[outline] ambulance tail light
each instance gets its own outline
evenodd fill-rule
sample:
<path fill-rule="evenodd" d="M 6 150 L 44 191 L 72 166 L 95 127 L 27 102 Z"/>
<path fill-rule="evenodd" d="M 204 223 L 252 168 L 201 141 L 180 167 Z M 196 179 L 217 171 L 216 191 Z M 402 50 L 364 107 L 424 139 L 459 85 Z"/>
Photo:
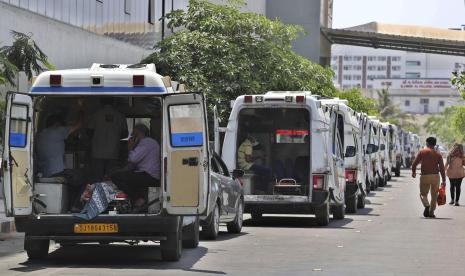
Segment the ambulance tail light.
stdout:
<path fill-rule="evenodd" d="M 323 175 L 313 175 L 313 189 L 320 190 L 324 189 L 325 181 L 325 176 Z"/>
<path fill-rule="evenodd" d="M 62 76 L 60 75 L 50 75 L 50 86 L 56 86 L 54 87 L 61 86 L 62 86 Z"/>
<path fill-rule="evenodd" d="M 249 95 L 245 95 L 247 96 L 244 96 L 244 103 L 252 103 L 253 97 Z"/>
<path fill-rule="evenodd" d="M 133 86 L 145 86 L 145 76 L 143 75 L 133 75 Z"/>
<path fill-rule="evenodd" d="M 348 184 L 356 184 L 357 172 L 356 170 L 345 170 L 345 176 L 347 185 Z"/>
<path fill-rule="evenodd" d="M 305 96 L 296 96 L 296 103 L 304 103 L 305 100 Z"/>

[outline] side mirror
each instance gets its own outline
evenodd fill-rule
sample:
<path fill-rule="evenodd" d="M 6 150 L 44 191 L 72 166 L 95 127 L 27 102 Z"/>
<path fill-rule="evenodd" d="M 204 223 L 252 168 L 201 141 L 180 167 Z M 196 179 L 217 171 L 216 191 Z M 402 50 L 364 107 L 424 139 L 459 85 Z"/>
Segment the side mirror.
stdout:
<path fill-rule="evenodd" d="M 345 157 L 354 157 L 356 154 L 356 150 L 355 146 L 347 146 L 346 148 Z"/>
<path fill-rule="evenodd" d="M 380 147 L 381 152 L 382 151 L 386 149 L 386 148 L 385 144 L 381 144 Z"/>
<path fill-rule="evenodd" d="M 369 154 L 376 153 L 378 150 L 377 146 L 373 144 L 369 144 L 367 145 L 366 154 Z"/>
<path fill-rule="evenodd" d="M 244 176 L 244 171 L 240 169 L 235 169 L 234 171 L 233 169 L 232 175 L 234 179 L 239 178 Z"/>

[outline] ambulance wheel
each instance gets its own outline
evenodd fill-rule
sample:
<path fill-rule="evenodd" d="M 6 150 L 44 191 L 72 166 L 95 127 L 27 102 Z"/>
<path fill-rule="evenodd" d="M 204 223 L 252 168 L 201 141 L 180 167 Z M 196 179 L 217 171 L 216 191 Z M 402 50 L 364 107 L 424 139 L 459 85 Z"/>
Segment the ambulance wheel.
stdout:
<path fill-rule="evenodd" d="M 24 244 L 24 248 L 27 253 L 29 259 L 33 260 L 37 260 L 46 258 L 48 255 L 50 241 L 48 240 L 33 240 L 28 238 L 28 235 L 25 236 Z"/>
<path fill-rule="evenodd" d="M 345 212 L 350 213 L 356 213 L 357 209 L 358 201 L 358 196 L 356 195 L 352 197 L 347 199 L 346 202 L 346 207 Z"/>
<path fill-rule="evenodd" d="M 371 191 L 371 184 L 369 180 L 367 178 L 365 182 L 366 184 L 366 194 L 368 195 Z"/>
<path fill-rule="evenodd" d="M 199 219 L 197 216 L 195 222 L 183 228 L 183 241 L 182 243 L 184 248 L 197 248 L 199 244 Z"/>
<path fill-rule="evenodd" d="M 215 240 L 218 236 L 219 231 L 220 215 L 220 210 L 218 204 L 216 204 L 208 220 L 208 224 L 202 227 L 202 236 L 207 239 L 210 240 Z"/>
<path fill-rule="evenodd" d="M 329 203 L 327 203 L 315 209 L 315 215 L 316 221 L 318 226 L 327 226 L 329 223 L 330 218 L 329 217 L 330 214 L 329 209 Z"/>
<path fill-rule="evenodd" d="M 337 220 L 341 220 L 345 218 L 345 208 L 344 204 L 340 204 L 333 207 L 333 218 Z"/>
<path fill-rule="evenodd" d="M 396 177 L 400 177 L 400 168 L 398 168 L 397 170 L 396 168 L 395 175 Z"/>
<path fill-rule="evenodd" d="M 243 201 L 244 200 L 240 199 L 237 206 L 236 215 L 233 221 L 228 223 L 227 225 L 227 229 L 229 233 L 238 234 L 241 232 L 243 223 L 243 214 L 244 206 Z"/>
<path fill-rule="evenodd" d="M 365 207 L 366 202 L 365 201 L 366 197 L 362 195 L 359 195 L 357 207 L 360 209 L 366 208 Z"/>
<path fill-rule="evenodd" d="M 177 230 L 175 233 L 171 233 L 167 235 L 167 239 L 160 242 L 161 248 L 161 252 L 162 260 L 167 261 L 177 261 L 181 258 L 182 252 L 182 243 L 183 245 L 182 235 L 183 231 L 182 230 L 182 219 L 179 226 L 178 224 L 178 226 Z"/>
<path fill-rule="evenodd" d="M 251 214 L 252 221 L 253 220 L 258 220 L 262 219 L 263 215 L 261 212 L 256 211 L 252 211 Z"/>

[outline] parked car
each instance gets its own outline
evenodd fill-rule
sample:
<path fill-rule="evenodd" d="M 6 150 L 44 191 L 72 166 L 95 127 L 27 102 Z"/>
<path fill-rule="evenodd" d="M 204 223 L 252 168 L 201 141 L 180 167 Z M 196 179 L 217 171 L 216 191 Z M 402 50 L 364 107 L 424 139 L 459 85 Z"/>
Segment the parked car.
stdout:
<path fill-rule="evenodd" d="M 242 185 L 240 178 L 245 173 L 241 170 L 235 170 L 231 173 L 229 172 L 227 167 L 219 155 L 214 152 L 211 156 L 211 165 L 210 178 L 211 188 L 209 196 L 209 202 L 207 215 L 203 216 L 200 216 L 200 224 L 202 227 L 201 235 L 205 238 L 214 240 L 218 237 L 220 223 L 226 223 L 227 228 L 229 233 L 240 233 L 242 228 L 244 207 L 244 197 Z"/>

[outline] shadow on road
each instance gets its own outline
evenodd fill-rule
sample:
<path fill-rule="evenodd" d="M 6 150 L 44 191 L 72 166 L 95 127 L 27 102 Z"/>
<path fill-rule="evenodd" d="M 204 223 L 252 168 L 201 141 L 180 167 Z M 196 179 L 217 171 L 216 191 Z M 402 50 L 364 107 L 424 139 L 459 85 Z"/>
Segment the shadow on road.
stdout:
<path fill-rule="evenodd" d="M 85 268 L 107 268 L 116 270 L 129 269 L 153 269 L 162 270 L 177 269 L 186 271 L 199 272 L 207 274 L 227 274 L 222 271 L 198 270 L 192 268 L 199 260 L 207 254 L 208 249 L 201 246 L 195 249 L 183 249 L 183 256 L 179 262 L 165 262 L 161 260 L 161 254 L 160 247 L 155 245 L 143 245 L 133 246 L 121 244 L 101 245 L 85 244 L 63 247 L 61 247 L 49 254 L 48 258 L 38 261 L 28 261 L 19 264 L 20 266 L 12 268 L 9 270 L 20 272 L 30 272 L 37 271 L 49 268 L 70 268 L 74 267 Z"/>
<path fill-rule="evenodd" d="M 244 221 L 244 226 L 251 227 L 273 227 L 296 228 L 322 228 L 316 223 L 316 219 L 313 217 L 298 217 L 294 216 L 290 217 L 278 216 L 265 216 L 260 219 L 254 219 L 256 220 L 249 219 Z M 354 220 L 346 217 L 345 219 L 341 220 L 331 220 L 328 226 L 324 228 L 345 229 L 353 229 L 353 228 L 345 226 Z"/>
<path fill-rule="evenodd" d="M 238 234 L 231 234 L 226 231 L 222 231 L 220 230 L 218 237 L 217 236 L 216 240 L 208 240 L 201 237 L 201 241 L 206 242 L 210 242 L 225 241 L 234 239 L 239 238 L 248 234 L 247 232 L 242 232 Z"/>

